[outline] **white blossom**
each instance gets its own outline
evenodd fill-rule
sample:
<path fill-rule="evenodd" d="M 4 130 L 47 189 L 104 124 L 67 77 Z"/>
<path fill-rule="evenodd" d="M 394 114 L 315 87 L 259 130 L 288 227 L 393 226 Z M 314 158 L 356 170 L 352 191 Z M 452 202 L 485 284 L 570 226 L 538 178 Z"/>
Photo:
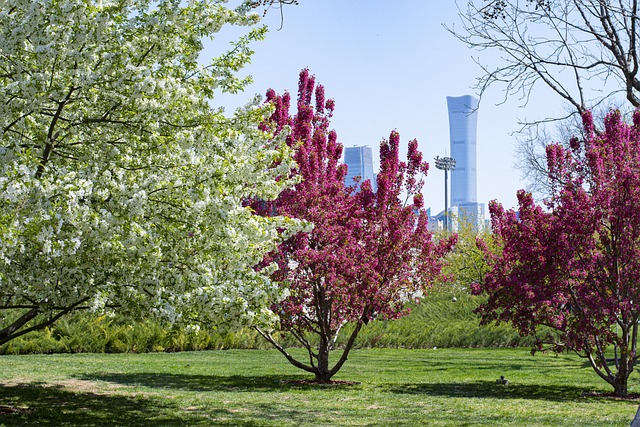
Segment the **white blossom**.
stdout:
<path fill-rule="evenodd" d="M 124 0 L 117 2 L 85 0 L 5 0 L 0 5 L 0 307 L 31 306 L 45 314 L 77 305 L 95 310 L 113 306 L 130 313 L 188 323 L 195 318 L 230 327 L 274 320 L 268 306 L 282 295 L 275 284 L 252 268 L 278 243 L 278 229 L 299 230 L 300 223 L 283 217 L 257 218 L 243 203 L 249 197 L 272 199 L 293 182 L 284 179 L 293 165 L 283 139 L 274 140 L 257 128 L 269 110 L 255 103 L 237 111 L 233 117 L 225 117 L 215 106 L 215 91 L 233 91 L 243 87 L 243 80 L 233 75 L 250 58 L 247 44 L 264 36 L 262 28 L 248 28 L 248 36 L 223 57 L 205 65 L 198 63 L 203 37 L 213 38 L 224 25 L 253 25 L 258 18 L 224 7 L 220 1 Z"/>

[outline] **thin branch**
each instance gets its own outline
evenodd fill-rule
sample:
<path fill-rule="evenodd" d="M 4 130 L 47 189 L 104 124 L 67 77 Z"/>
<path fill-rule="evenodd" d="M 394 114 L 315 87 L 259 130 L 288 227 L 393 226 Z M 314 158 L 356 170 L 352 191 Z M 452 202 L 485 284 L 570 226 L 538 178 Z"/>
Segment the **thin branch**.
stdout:
<path fill-rule="evenodd" d="M 284 355 L 287 360 L 294 366 L 298 368 L 306 371 L 315 374 L 316 370 L 312 367 L 300 362 L 288 353 L 285 348 L 280 345 L 270 334 L 255 326 L 254 328 L 258 333 L 275 347 L 280 353 Z"/>
<path fill-rule="evenodd" d="M 34 319 L 41 312 L 39 308 L 33 308 L 7 327 L 0 331 L 0 345 L 1 345 L 11 340 L 36 330 L 39 330 L 56 322 L 58 319 L 72 311 L 82 309 L 82 304 L 90 298 L 86 297 L 63 309 L 58 313 L 37 324 L 23 330 L 19 330 L 22 326 L 26 325 L 29 321 Z"/>
<path fill-rule="evenodd" d="M 330 375 L 333 375 L 338 372 L 346 361 L 356 339 L 363 325 L 363 321 L 358 321 L 348 340 L 344 350 L 340 358 L 334 366 L 330 371 Z"/>
<path fill-rule="evenodd" d="M 55 114 L 50 123 L 41 160 L 34 177 L 38 180 L 43 173 L 54 145 L 57 137 L 56 127 L 57 123 L 60 118 L 65 107 L 71 98 L 72 94 L 79 88 L 71 87 L 63 101 L 58 102 L 58 106 Z"/>

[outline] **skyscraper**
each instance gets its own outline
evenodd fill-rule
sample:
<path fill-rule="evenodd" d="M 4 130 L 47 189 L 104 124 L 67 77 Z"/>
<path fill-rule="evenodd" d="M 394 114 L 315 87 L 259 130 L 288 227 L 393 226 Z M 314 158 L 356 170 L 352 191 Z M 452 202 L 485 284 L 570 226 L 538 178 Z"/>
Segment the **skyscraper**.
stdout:
<path fill-rule="evenodd" d="M 477 203 L 476 151 L 477 117 L 478 100 L 470 95 L 456 97 L 447 97 L 449 120 L 451 157 L 456 160 L 456 166 L 451 175 L 451 193 L 452 199 L 451 204 L 455 206 L 466 203 Z"/>
<path fill-rule="evenodd" d="M 345 178 L 345 186 L 355 186 L 354 177 L 360 177 L 360 183 L 366 180 L 370 180 L 373 190 L 377 190 L 377 187 L 375 177 L 373 170 L 373 156 L 371 147 L 367 146 L 359 146 L 355 147 L 344 147 L 344 162 L 348 168 L 347 174 Z"/>
<path fill-rule="evenodd" d="M 449 115 L 450 145 L 451 155 L 456 161 L 455 169 L 451 173 L 451 206 L 457 208 L 459 218 L 465 217 L 469 221 L 473 223 L 476 228 L 482 228 L 484 221 L 484 204 L 478 203 L 477 198 L 476 142 L 477 132 L 477 121 L 478 99 L 469 95 L 457 97 L 447 97 L 448 111 Z"/>

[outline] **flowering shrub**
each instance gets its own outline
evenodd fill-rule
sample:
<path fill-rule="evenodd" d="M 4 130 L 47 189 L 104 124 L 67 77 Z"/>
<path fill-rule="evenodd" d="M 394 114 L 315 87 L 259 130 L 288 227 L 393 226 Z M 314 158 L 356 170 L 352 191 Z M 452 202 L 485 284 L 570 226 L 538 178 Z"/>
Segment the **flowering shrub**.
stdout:
<path fill-rule="evenodd" d="M 421 192 L 428 166 L 422 159 L 415 140 L 409 143 L 407 163 L 399 161 L 400 136 L 396 131 L 380 143 L 380 171 L 377 177 L 377 192 L 373 191 L 370 181 L 361 182 L 358 190 L 345 184 L 346 165 L 341 164 L 342 145 L 338 143 L 335 131 L 329 129 L 329 121 L 334 111 L 334 101 L 325 99 L 324 90 L 305 69 L 300 73 L 297 113 L 293 118 L 289 114 L 290 95 L 277 96 L 272 90 L 267 93 L 267 100 L 275 106 L 275 112 L 264 126 L 275 133 L 290 128 L 285 142 L 296 150 L 294 155 L 297 165 L 293 175 L 302 178 L 292 189 L 284 190 L 273 203 L 256 203 L 256 209 L 264 215 L 275 213 L 308 221 L 314 225 L 313 230 L 300 233 L 281 244 L 277 250 L 265 258 L 266 263 L 277 262 L 280 268 L 271 275 L 290 295 L 273 308 L 279 316 L 281 329 L 295 336 L 308 352 L 308 363 L 298 361 L 265 330 L 259 330 L 294 365 L 314 374 L 317 381 L 328 381 L 343 365 L 362 326 L 374 319 L 393 319 L 408 313 L 405 302 L 420 297 L 439 275 L 443 256 L 454 244 L 455 236 L 437 243 L 428 229 Z M 343 325 L 349 321 L 355 325 L 335 366 L 329 366 L 329 353 Z M 405 204 L 401 198 L 404 194 L 411 203 Z"/>
<path fill-rule="evenodd" d="M 287 146 L 257 128 L 269 113 L 269 107 L 248 106 L 229 118 L 210 105 L 216 91 L 235 92 L 246 83 L 233 75 L 250 59 L 249 42 L 263 38 L 264 28 L 253 28 L 228 52 L 203 66 L 199 61 L 203 37 L 213 37 L 225 25 L 253 25 L 257 17 L 223 7 L 218 1 L 133 0 L 95 2 L 88 0 L 9 0 L 0 7 L 0 273 L 0 310 L 10 310 L 0 330 L 0 343 L 51 323 L 65 313 L 82 308 L 101 310 L 107 308 L 179 322 L 206 321 L 228 326 L 273 320 L 268 306 L 281 293 L 268 277 L 251 268 L 279 241 L 277 230 L 297 224 L 282 217 L 257 217 L 241 204 L 246 197 L 274 198 L 291 183 L 276 177 L 286 176 L 292 164 Z"/>
<path fill-rule="evenodd" d="M 479 309 L 484 323 L 496 320 L 510 322 L 524 335 L 536 335 L 541 324 L 551 328 L 558 334 L 538 336 L 537 350 L 549 343 L 555 351 L 571 350 L 584 355 L 599 376 L 613 386 L 616 395 L 627 395 L 627 380 L 634 368 L 637 352 L 638 321 L 640 317 L 640 184 L 640 112 L 636 112 L 630 125 L 624 122 L 619 112 L 615 111 L 606 116 L 604 132 L 595 132 L 590 112 L 583 116 L 585 140 L 572 139 L 569 149 L 554 143 L 547 148 L 549 178 L 554 186 L 553 196 L 543 206 L 535 204 L 530 194 L 520 191 L 518 212 L 504 210 L 500 204 L 493 202 L 490 209 L 494 233 L 504 245 L 502 254 L 494 254 L 480 241 L 491 267 L 483 282 L 471 288 L 476 293 L 486 292 L 490 300 Z M 614 346 L 614 359 L 607 358 L 610 346 Z"/>

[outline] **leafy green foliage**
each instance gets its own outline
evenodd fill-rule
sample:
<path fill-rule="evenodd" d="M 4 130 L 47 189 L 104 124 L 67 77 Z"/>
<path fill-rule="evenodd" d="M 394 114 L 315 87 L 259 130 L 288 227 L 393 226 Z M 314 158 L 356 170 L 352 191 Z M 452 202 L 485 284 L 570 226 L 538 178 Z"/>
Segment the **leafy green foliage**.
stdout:
<path fill-rule="evenodd" d="M 435 286 L 420 304 L 412 306 L 412 312 L 404 318 L 391 321 L 375 321 L 363 328 L 356 343 L 358 347 L 422 348 L 443 347 L 509 347 L 530 345 L 534 339 L 522 337 L 507 324 L 480 326 L 478 316 L 473 312 L 484 299 L 464 292 L 453 293 L 448 289 L 439 290 Z M 346 326 L 345 334 L 349 332 L 349 326 Z"/>
<path fill-rule="evenodd" d="M 458 238 L 457 243 L 451 252 L 447 254 L 443 270 L 450 280 L 442 284 L 440 288 L 445 288 L 456 293 L 469 293 L 471 284 L 484 281 L 484 276 L 490 269 L 483 252 L 477 245 L 477 240 L 481 239 L 493 253 L 501 253 L 501 248 L 500 243 L 492 234 L 490 230 L 477 231 L 471 222 L 462 217 L 453 218 L 458 226 L 457 234 Z M 447 234 L 442 232 L 440 237 L 444 237 Z"/>
<path fill-rule="evenodd" d="M 0 347 L 0 354 L 71 353 L 124 353 L 171 352 L 197 350 L 243 349 L 267 349 L 272 347 L 254 329 L 246 328 L 235 331 L 190 330 L 176 327 L 170 328 L 152 320 L 138 321 L 119 316 L 109 317 L 87 313 L 77 313 L 61 320 L 50 327 L 16 339 Z M 412 306 L 412 311 L 408 316 L 396 320 L 371 322 L 362 329 L 354 345 L 355 348 L 389 347 L 395 348 L 470 347 L 504 347 L 533 345 L 533 338 L 523 338 L 507 324 L 480 326 L 478 316 L 472 312 L 486 299 L 462 292 L 454 293 L 447 287 L 435 287 L 420 304 Z M 346 325 L 335 344 L 340 348 L 348 338 L 353 325 Z M 278 339 L 290 348 L 300 344 L 288 334 L 279 334 Z M 315 344 L 314 337 L 310 335 L 308 339 Z"/>
<path fill-rule="evenodd" d="M 233 349 L 266 349 L 272 347 L 255 330 L 248 328 L 230 331 L 216 331 L 209 329 L 192 329 L 162 324 L 154 320 L 137 320 L 121 316 L 108 317 L 103 315 L 79 312 L 69 315 L 51 326 L 14 339 L 0 347 L 0 354 L 42 354 L 65 353 L 135 353 Z M 295 341 L 280 337 L 290 345 L 295 345 Z"/>

